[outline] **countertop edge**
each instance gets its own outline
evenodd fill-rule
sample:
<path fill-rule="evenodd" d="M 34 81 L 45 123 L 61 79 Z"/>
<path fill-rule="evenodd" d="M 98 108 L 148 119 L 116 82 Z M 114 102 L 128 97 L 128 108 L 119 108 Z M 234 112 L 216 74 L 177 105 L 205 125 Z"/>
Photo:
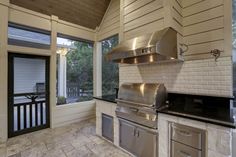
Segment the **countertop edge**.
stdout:
<path fill-rule="evenodd" d="M 99 97 L 92 97 L 95 99 L 104 101 L 112 103 L 116 103 L 116 101 L 114 100 L 115 101 L 106 99 Z"/>
<path fill-rule="evenodd" d="M 195 120 L 203 122 L 212 124 L 221 126 L 230 128 L 235 129 L 236 129 L 236 124 L 228 122 L 220 121 L 221 120 L 207 119 L 207 118 L 189 115 L 175 112 L 162 111 L 158 111 L 158 113 L 167 114 L 167 115 L 171 115 L 184 118 Z"/>

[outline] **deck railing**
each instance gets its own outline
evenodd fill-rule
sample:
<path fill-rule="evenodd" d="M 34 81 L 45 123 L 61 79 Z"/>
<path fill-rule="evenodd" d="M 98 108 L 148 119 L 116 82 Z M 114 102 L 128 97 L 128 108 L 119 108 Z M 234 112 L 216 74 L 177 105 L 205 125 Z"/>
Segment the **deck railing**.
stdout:
<path fill-rule="evenodd" d="M 76 84 L 67 84 L 67 98 L 77 98 L 81 96 L 86 96 L 93 93 L 93 91 L 91 90 L 87 90 L 79 89 L 78 85 Z"/>

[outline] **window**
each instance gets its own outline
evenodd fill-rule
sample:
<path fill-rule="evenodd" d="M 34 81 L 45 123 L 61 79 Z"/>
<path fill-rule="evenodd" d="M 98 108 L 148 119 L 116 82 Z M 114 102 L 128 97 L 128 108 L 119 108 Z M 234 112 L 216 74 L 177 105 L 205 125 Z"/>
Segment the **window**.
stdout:
<path fill-rule="evenodd" d="M 233 1 L 233 13 L 232 24 L 232 28 L 233 34 L 232 32 L 233 36 L 233 48 L 236 49 L 236 1 Z"/>
<path fill-rule="evenodd" d="M 66 38 L 58 37 L 57 40 L 58 47 L 57 76 L 57 105 L 72 103 L 93 100 L 93 44 L 90 42 L 86 42 L 68 39 Z"/>
<path fill-rule="evenodd" d="M 233 57 L 233 92 L 235 97 L 236 95 L 236 1 L 232 1 L 232 6 L 233 4 L 232 11 L 233 9 L 232 22 L 232 41 Z M 236 103 L 234 103 L 234 107 L 236 108 Z M 236 109 L 233 111 L 236 112 Z"/>
<path fill-rule="evenodd" d="M 119 84 L 119 71 L 118 64 L 111 62 L 106 61 L 105 56 L 110 50 L 118 44 L 118 35 L 112 37 L 102 41 L 102 95 L 110 95 L 115 94 L 115 88 L 118 88 Z"/>
<path fill-rule="evenodd" d="M 10 24 L 8 28 L 8 44 L 13 45 L 29 47 L 39 48 L 46 49 L 50 49 L 50 44 L 51 40 L 50 33 L 51 32 L 39 30 L 38 29 L 34 29 L 23 26 L 18 25 Z"/>

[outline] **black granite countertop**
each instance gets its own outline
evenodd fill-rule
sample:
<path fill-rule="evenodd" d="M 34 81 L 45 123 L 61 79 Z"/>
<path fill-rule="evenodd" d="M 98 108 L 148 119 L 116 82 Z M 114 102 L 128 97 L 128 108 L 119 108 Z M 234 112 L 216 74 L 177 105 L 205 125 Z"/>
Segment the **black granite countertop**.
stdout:
<path fill-rule="evenodd" d="M 209 117 L 206 115 L 200 115 L 199 113 L 199 115 L 187 113 L 183 111 L 176 111 L 170 108 L 166 109 L 157 112 L 162 113 L 175 116 L 191 119 L 213 124 L 222 126 L 231 128 L 236 129 L 236 127 L 235 120 L 233 119 L 234 118 L 229 116 L 227 119 L 223 119 L 219 117 L 215 116 L 216 117 Z"/>
<path fill-rule="evenodd" d="M 113 95 L 107 95 L 92 97 L 95 99 L 101 100 L 113 103 L 116 103 L 115 98 L 116 100 L 116 95 L 115 94 Z"/>
<path fill-rule="evenodd" d="M 235 113 L 234 109 L 230 107 L 230 101 L 232 98 L 217 97 L 205 96 L 192 96 L 180 94 L 175 95 L 172 94 L 171 99 L 169 103 L 167 108 L 165 108 L 158 112 L 171 115 L 187 118 L 200 121 L 214 124 L 218 125 L 232 128 L 236 128 L 235 117 Z"/>
<path fill-rule="evenodd" d="M 236 110 L 230 107 L 230 102 L 232 98 L 219 97 L 205 96 L 191 95 L 183 94 L 169 93 L 168 96 L 169 104 L 168 102 L 168 107 L 158 111 L 160 113 L 186 118 L 200 121 L 204 122 L 218 125 L 231 128 L 236 128 L 236 124 L 235 120 L 236 116 Z M 113 103 L 116 103 L 115 98 L 116 100 L 116 96 L 115 94 L 113 95 L 106 95 L 94 97 L 96 99 Z"/>

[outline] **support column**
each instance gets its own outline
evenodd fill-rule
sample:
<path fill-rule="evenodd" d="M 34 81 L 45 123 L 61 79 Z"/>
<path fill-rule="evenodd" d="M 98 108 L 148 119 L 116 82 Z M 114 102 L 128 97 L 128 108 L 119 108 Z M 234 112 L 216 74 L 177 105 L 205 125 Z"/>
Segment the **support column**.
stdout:
<path fill-rule="evenodd" d="M 0 142 L 3 142 L 7 140 L 8 136 L 8 68 L 8 54 L 7 50 L 8 30 L 8 20 L 9 0 L 1 0 L 0 3 L 0 49 L 0 65 L 1 63 L 0 70 L 0 92 L 1 90 L 0 99 Z"/>
<path fill-rule="evenodd" d="M 97 39 L 96 37 L 94 44 L 93 62 L 93 66 L 94 72 L 93 77 L 94 75 L 93 79 L 94 85 L 93 87 L 94 87 L 93 91 L 94 89 L 94 96 L 101 96 L 102 94 L 102 46 L 101 42 L 97 41 Z"/>
<path fill-rule="evenodd" d="M 60 59 L 58 73 L 58 96 L 64 96 L 66 99 L 67 95 L 66 82 L 66 58 L 65 54 L 60 54 Z"/>
<path fill-rule="evenodd" d="M 53 15 L 51 17 L 51 50 L 50 67 L 50 127 L 53 128 L 54 124 L 54 114 L 56 106 L 56 70 L 57 66 L 56 62 L 57 58 L 57 33 L 58 17 L 57 17 Z"/>

